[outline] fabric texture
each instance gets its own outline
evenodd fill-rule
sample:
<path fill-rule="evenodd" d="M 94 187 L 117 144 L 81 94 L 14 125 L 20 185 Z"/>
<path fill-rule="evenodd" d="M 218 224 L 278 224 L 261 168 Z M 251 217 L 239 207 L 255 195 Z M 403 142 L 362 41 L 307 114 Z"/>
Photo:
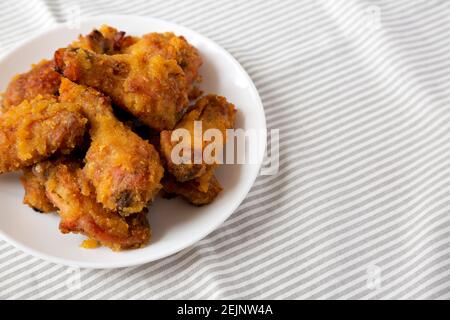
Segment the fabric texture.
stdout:
<path fill-rule="evenodd" d="M 121 14 L 149 16 L 175 22 L 197 31 L 215 41 L 229 51 L 245 68 L 255 83 L 264 104 L 268 129 L 280 129 L 280 166 L 278 175 L 260 176 L 240 208 L 217 230 L 195 245 L 166 259 L 136 267 L 114 270 L 79 270 L 79 285 L 69 285 L 71 277 L 77 270 L 38 259 L 23 253 L 4 241 L 0 241 L 0 299 L 179 299 L 257 299 L 405 299 L 450 299 L 450 1 L 413 1 L 407 0 L 387 1 L 330 0 L 308 1 L 289 0 L 281 1 L 240 0 L 216 1 L 197 0 L 179 1 L 26 1 L 0 1 L 0 53 L 5 55 L 12 47 L 55 23 L 65 23 L 77 9 L 82 16 Z"/>

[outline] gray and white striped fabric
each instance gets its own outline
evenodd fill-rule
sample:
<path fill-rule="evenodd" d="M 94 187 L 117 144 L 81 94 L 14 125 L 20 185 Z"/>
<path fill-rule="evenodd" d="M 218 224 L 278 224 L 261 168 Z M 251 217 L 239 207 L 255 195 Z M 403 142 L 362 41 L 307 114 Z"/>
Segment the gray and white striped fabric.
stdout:
<path fill-rule="evenodd" d="M 67 285 L 75 270 L 34 258 L 21 252 L 5 242 L 0 242 L 0 297 L 6 299 L 24 298 L 55 299 L 111 299 L 224 298 L 397 299 L 450 298 L 450 1 L 442 0 L 359 1 L 355 0 L 285 1 L 240 0 L 212 1 L 201 0 L 125 1 L 100 0 L 80 3 L 81 15 L 128 14 L 157 17 L 187 26 L 216 41 L 236 57 L 253 79 L 262 97 L 269 129 L 280 129 L 280 172 L 274 176 L 260 176 L 245 201 L 226 223 L 199 243 L 171 257 L 139 267 L 115 270 L 82 270 L 78 285 Z M 50 25 L 65 22 L 76 3 L 68 1 L 12 1 L 0 2 L 0 50 L 3 55 L 13 46 Z"/>

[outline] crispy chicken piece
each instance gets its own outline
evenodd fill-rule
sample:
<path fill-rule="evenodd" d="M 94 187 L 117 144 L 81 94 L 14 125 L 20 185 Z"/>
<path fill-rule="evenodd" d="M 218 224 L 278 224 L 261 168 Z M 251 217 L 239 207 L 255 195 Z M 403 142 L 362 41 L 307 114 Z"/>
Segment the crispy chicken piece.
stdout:
<path fill-rule="evenodd" d="M 68 48 L 55 51 L 55 60 L 59 71 L 67 78 L 80 84 L 94 87 L 110 97 L 114 103 L 132 114 L 145 124 L 158 131 L 166 129 L 172 129 L 185 113 L 188 105 L 187 86 L 184 73 L 175 60 L 170 60 L 158 55 L 149 57 L 145 54 L 129 54 L 111 55 L 97 54 L 80 48 L 76 49 Z"/>
<path fill-rule="evenodd" d="M 141 247 L 147 244 L 150 238 L 150 230 L 145 210 L 125 219 L 116 212 L 105 209 L 102 205 L 96 202 L 93 192 L 85 181 L 80 162 L 66 159 L 60 159 L 55 161 L 48 161 L 37 164 L 33 167 L 32 172 L 39 179 L 45 180 L 45 188 L 47 196 L 57 208 L 61 219 L 60 224 L 60 230 L 64 233 L 81 233 L 116 251 L 121 250 Z"/>
<path fill-rule="evenodd" d="M 191 141 L 171 142 L 172 131 L 162 131 L 160 137 L 160 146 L 162 155 L 165 160 L 168 170 L 179 182 L 185 182 L 199 177 L 203 175 L 208 171 L 216 167 L 218 163 L 207 164 L 203 158 L 200 164 L 194 163 L 194 154 L 198 154 L 203 155 L 204 148 L 212 142 L 203 142 L 203 137 L 197 137 L 199 142 L 198 147 L 194 141 L 195 137 L 194 122 L 201 121 L 203 133 L 210 129 L 217 129 L 222 133 L 223 143 L 215 142 L 218 150 L 222 150 L 226 140 L 226 129 L 234 128 L 236 111 L 234 105 L 226 101 L 224 97 L 213 95 L 209 95 L 198 100 L 192 111 L 189 112 L 180 122 L 175 129 L 185 129 L 190 133 Z M 190 160 L 191 163 L 186 163 L 176 164 L 172 159 L 172 152 L 174 147 L 179 143 L 191 151 Z"/>
<path fill-rule="evenodd" d="M 23 174 L 21 177 L 21 182 L 25 190 L 25 194 L 23 203 L 28 205 L 34 210 L 38 212 L 43 213 L 55 212 L 57 210 L 52 203 L 48 198 L 45 191 L 45 181 L 44 177 L 33 174 L 32 167 L 28 167 L 23 170 Z"/>
<path fill-rule="evenodd" d="M 214 169 L 206 170 L 206 173 L 199 177 L 189 181 L 184 182 L 180 182 L 172 175 L 166 171 L 161 183 L 163 187 L 161 194 L 164 198 L 170 199 L 174 197 L 179 196 L 193 205 L 200 206 L 206 205 L 212 203 L 221 191 L 223 190 L 218 180 L 214 175 Z M 160 137 L 159 136 L 150 136 L 149 140 L 161 154 Z M 164 167 L 167 168 L 167 164 L 163 156 L 161 159 Z"/>
<path fill-rule="evenodd" d="M 212 169 L 202 176 L 190 181 L 184 182 L 178 182 L 174 177 L 169 174 L 166 174 L 162 181 L 164 196 L 168 198 L 175 196 L 180 196 L 191 204 L 198 206 L 206 205 L 212 203 L 222 190 L 221 186 L 214 174 Z"/>
<path fill-rule="evenodd" d="M 58 103 L 55 98 L 44 98 L 39 96 L 30 101 L 26 100 L 17 106 L 4 113 L 0 118 L 0 173 L 18 170 L 34 164 L 47 158 L 57 152 L 64 154 L 68 153 L 81 143 L 85 130 L 87 119 L 82 116 L 77 105 L 69 103 Z"/>
<path fill-rule="evenodd" d="M 183 36 L 177 36 L 171 32 L 164 33 L 150 33 L 145 35 L 140 38 L 135 40 L 135 43 L 122 49 L 122 52 L 137 55 L 144 53 L 149 57 L 157 55 L 160 55 L 167 59 L 172 59 L 176 60 L 178 64 L 184 71 L 189 88 L 193 91 L 195 83 L 200 81 L 199 70 L 203 62 L 201 57 L 197 49 L 188 43 Z"/>
<path fill-rule="evenodd" d="M 160 55 L 167 59 L 171 59 L 176 60 L 178 64 L 183 70 L 185 74 L 187 82 L 191 86 L 200 81 L 199 70 L 203 62 L 198 50 L 193 46 L 182 36 L 178 36 L 171 32 L 159 33 L 150 33 L 140 37 L 126 36 L 124 32 L 107 25 L 102 25 L 99 29 L 95 29 L 89 34 L 85 36 L 79 36 L 79 39 L 71 44 L 70 47 L 75 48 L 80 48 L 100 54 L 125 54 L 140 55 L 143 53 L 149 58 L 156 55 Z"/>
<path fill-rule="evenodd" d="M 139 212 L 151 201 L 161 188 L 160 181 L 163 175 L 163 170 L 158 153 L 153 146 L 134 133 L 114 116 L 109 99 L 94 89 L 79 85 L 63 78 L 60 89 L 60 101 L 76 103 L 81 106 L 83 112 L 89 120 L 91 127 L 90 133 L 92 142 L 85 159 L 86 164 L 82 173 L 93 186 L 96 192 L 97 201 L 109 210 L 118 211 L 124 216 Z"/>
<path fill-rule="evenodd" d="M 8 86 L 6 91 L 4 94 L 2 103 L 3 105 L 3 112 L 8 111 L 11 107 L 19 104 L 25 99 L 30 100 L 39 95 L 46 97 L 53 96 L 58 92 L 61 75 L 54 70 L 55 65 L 53 61 L 43 60 L 35 65 L 33 65 L 31 70 L 25 73 L 17 75 L 13 78 Z"/>
<path fill-rule="evenodd" d="M 123 50 L 136 42 L 138 39 L 130 36 L 125 36 L 125 32 L 121 31 L 107 25 L 103 25 L 98 29 L 94 29 L 92 32 L 85 36 L 84 35 L 80 35 L 77 41 L 73 42 L 69 47 L 76 48 L 80 48 L 94 52 L 100 54 L 109 54 L 107 55 L 117 54 L 121 53 Z"/>
<path fill-rule="evenodd" d="M 24 100 L 30 100 L 39 95 L 48 97 L 52 97 L 56 95 L 59 88 L 61 75 L 54 70 L 54 61 L 50 61 L 44 59 L 37 64 L 33 65 L 30 71 L 16 76 L 11 80 L 3 97 L 2 111 L 5 112 L 14 106 L 18 105 Z M 25 190 L 25 194 L 23 202 L 28 205 L 36 211 L 43 213 L 54 212 L 55 208 L 48 199 L 45 194 L 45 189 L 43 185 L 31 172 L 31 168 L 25 168 L 21 177 L 22 184 Z"/>

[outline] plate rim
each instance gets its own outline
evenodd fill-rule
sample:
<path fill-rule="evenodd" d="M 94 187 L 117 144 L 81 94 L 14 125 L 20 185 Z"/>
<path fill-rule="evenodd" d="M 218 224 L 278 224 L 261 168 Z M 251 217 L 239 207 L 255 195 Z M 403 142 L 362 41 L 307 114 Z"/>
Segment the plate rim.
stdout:
<path fill-rule="evenodd" d="M 29 247 L 25 245 L 3 232 L 0 225 L 0 238 L 23 252 L 40 259 L 54 263 L 71 267 L 97 269 L 114 269 L 137 266 L 162 259 L 173 255 L 192 246 L 209 235 L 211 233 L 218 228 L 235 212 L 245 199 L 253 186 L 258 176 L 261 169 L 267 145 L 267 122 L 265 113 L 261 98 L 257 89 L 253 81 L 250 76 L 241 64 L 236 60 L 232 54 L 214 41 L 194 30 L 179 24 L 162 19 L 149 16 L 108 14 L 104 15 L 97 15 L 82 17 L 79 24 L 88 23 L 92 23 L 90 21 L 101 19 L 105 20 L 122 19 L 141 19 L 163 24 L 176 29 L 183 30 L 213 44 L 221 53 L 226 55 L 230 60 L 240 71 L 246 78 L 251 90 L 255 95 L 257 102 L 256 108 L 260 108 L 259 113 L 262 118 L 262 131 L 264 136 L 259 140 L 262 142 L 261 149 L 257 158 L 256 169 L 252 175 L 248 180 L 245 190 L 240 197 L 230 208 L 229 213 L 201 232 L 191 238 L 191 240 L 184 243 L 178 247 L 170 249 L 165 252 L 148 257 L 144 256 L 138 259 L 126 260 L 118 262 L 84 262 L 60 257 L 42 252 Z M 0 59 L 0 64 L 11 55 L 20 50 L 30 42 L 37 38 L 42 37 L 53 32 L 58 29 L 67 27 L 67 23 L 58 23 L 39 32 L 34 33 L 28 38 L 15 45 L 4 55 Z"/>

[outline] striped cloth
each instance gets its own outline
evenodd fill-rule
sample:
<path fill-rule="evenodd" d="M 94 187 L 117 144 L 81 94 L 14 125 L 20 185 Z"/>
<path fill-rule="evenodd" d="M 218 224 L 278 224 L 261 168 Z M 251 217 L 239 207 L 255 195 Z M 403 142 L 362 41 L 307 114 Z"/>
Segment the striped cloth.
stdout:
<path fill-rule="evenodd" d="M 297 1 L 228 0 L 224 1 L 189 0 L 121 1 L 82 1 L 81 15 L 128 14 L 157 17 L 187 26 L 214 40 L 234 55 L 252 77 L 262 97 L 269 129 L 280 129 L 280 172 L 273 176 L 260 176 L 244 203 L 221 227 L 199 243 L 171 257 L 138 267 L 115 270 L 76 270 L 37 259 L 21 252 L 5 242 L 0 242 L 0 298 L 79 299 L 154 299 L 181 298 L 196 299 L 221 298 L 397 299 L 450 298 L 450 27 L 450 0 L 401 0 L 393 1 L 343 0 Z M 0 2 L 0 51 L 5 54 L 13 46 L 47 27 L 67 20 L 78 2 L 13 0 Z M 70 285 L 73 274 L 81 275 L 75 285 Z"/>

